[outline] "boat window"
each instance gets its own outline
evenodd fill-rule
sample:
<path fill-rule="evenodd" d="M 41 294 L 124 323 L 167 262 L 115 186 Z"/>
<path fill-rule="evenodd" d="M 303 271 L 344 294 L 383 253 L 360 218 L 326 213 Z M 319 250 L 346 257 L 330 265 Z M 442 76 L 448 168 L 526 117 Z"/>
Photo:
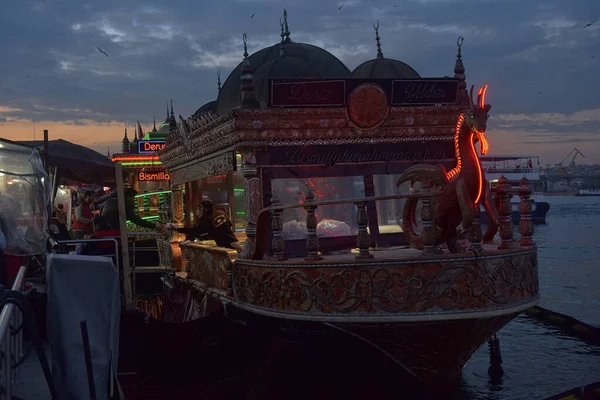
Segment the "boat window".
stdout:
<path fill-rule="evenodd" d="M 221 209 L 229 213 L 230 215 L 231 209 L 228 199 L 227 182 L 227 174 L 221 174 L 221 175 L 205 178 L 200 181 L 200 190 L 202 195 L 202 199 L 210 199 L 216 208 Z"/>
<path fill-rule="evenodd" d="M 312 191 L 315 196 L 315 201 L 321 201 L 342 199 L 363 198 L 365 195 L 363 176 L 312 178 L 302 179 L 272 179 L 272 194 L 277 197 L 282 205 L 303 203 L 307 192 Z M 352 204 L 337 204 L 326 206 L 319 206 L 316 211 L 318 225 L 316 234 L 320 237 L 330 237 L 353 236 L 357 234 L 356 215 L 356 207 Z M 282 213 L 283 224 L 283 235 L 286 240 L 303 239 L 307 237 L 306 226 L 306 212 L 301 208 L 286 210 Z"/>
<path fill-rule="evenodd" d="M 244 178 L 242 172 L 242 156 L 240 153 L 236 153 L 236 159 L 237 171 L 232 173 L 233 191 L 233 202 L 234 222 L 236 231 L 244 231 L 247 225 L 248 219 L 246 214 L 246 210 L 244 190 Z"/>
<path fill-rule="evenodd" d="M 391 200 L 378 201 L 376 205 L 379 230 L 379 234 L 394 233 L 398 233 L 402 232 L 401 225 L 402 213 L 405 201 L 404 199 L 395 199 Z M 375 196 L 382 196 L 398 194 L 409 194 L 409 182 L 404 183 L 399 187 L 395 186 L 400 176 L 400 174 L 392 174 L 388 175 L 373 175 L 375 192 Z"/>
<path fill-rule="evenodd" d="M 216 208 L 226 211 L 231 219 L 236 231 L 240 232 L 245 230 L 247 223 L 244 190 L 244 180 L 242 172 L 242 165 L 241 155 L 236 153 L 237 171 L 227 173 L 202 179 L 197 184 L 195 192 L 198 199 L 200 193 L 202 199 L 210 199 L 214 204 Z M 199 199 L 196 201 L 196 208 L 200 203 Z"/>

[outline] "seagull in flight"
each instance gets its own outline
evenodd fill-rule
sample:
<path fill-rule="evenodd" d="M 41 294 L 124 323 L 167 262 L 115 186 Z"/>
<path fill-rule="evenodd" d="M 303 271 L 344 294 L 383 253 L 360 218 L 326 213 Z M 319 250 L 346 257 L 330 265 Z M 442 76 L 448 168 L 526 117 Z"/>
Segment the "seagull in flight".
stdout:
<path fill-rule="evenodd" d="M 250 18 L 254 18 L 254 17 L 256 14 L 257 13 L 253 13 L 250 17 Z"/>
<path fill-rule="evenodd" d="M 338 10 L 341 10 L 344 6 L 344 4 L 343 4 L 339 6 L 338 5 Z"/>
<path fill-rule="evenodd" d="M 584 29 L 591 26 L 596 23 L 597 20 L 594 20 L 584 26 L 582 29 Z"/>
<path fill-rule="evenodd" d="M 100 53 L 104 54 L 107 58 L 109 57 L 108 54 L 99 47 L 98 46 L 94 46 Z"/>

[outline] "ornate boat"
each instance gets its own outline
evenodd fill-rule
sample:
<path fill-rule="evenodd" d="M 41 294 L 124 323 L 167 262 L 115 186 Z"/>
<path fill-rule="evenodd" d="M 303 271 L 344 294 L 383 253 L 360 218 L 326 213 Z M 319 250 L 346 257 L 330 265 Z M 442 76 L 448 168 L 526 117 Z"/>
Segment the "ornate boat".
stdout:
<path fill-rule="evenodd" d="M 467 89 L 459 39 L 454 78 L 421 78 L 414 69 L 399 61 L 383 58 L 377 33 L 378 57 L 350 71 L 332 55 L 317 47 L 291 41 L 285 13 L 280 43 L 245 57 L 219 91 L 218 99 L 206 105 L 172 129 L 159 156 L 175 185 L 186 186 L 186 225 L 194 224 L 194 211 L 202 198 L 211 198 L 230 213 L 245 249 L 240 253 L 205 242 L 180 242 L 186 271 L 175 275 L 170 284 L 185 299 L 182 320 L 191 321 L 225 309 L 227 318 L 256 328 L 264 338 L 321 334 L 341 335 L 373 346 L 423 383 L 452 384 L 459 379 L 462 369 L 479 346 L 522 311 L 539 303 L 537 256 L 531 220 L 531 187 L 525 179 L 513 188 L 502 178 L 492 191 L 486 183 L 475 145 L 487 152 L 485 127 L 490 107 L 485 101 L 487 86 L 478 91 L 477 102 Z M 520 239 L 514 238 L 510 199 L 520 195 Z M 484 236 L 478 222 L 479 204 L 483 205 L 491 221 Z M 238 193 L 244 193 L 245 203 L 240 202 Z"/>

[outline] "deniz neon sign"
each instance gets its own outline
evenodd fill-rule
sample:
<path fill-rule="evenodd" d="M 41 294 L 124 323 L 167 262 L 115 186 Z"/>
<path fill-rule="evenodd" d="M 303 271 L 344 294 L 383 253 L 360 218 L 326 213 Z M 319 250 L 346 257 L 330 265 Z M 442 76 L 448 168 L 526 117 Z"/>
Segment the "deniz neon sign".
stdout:
<path fill-rule="evenodd" d="M 166 146 L 166 142 L 164 141 L 139 141 L 138 144 L 138 153 L 141 154 L 152 154 L 157 152 L 161 150 Z"/>
<path fill-rule="evenodd" d="M 139 172 L 138 175 L 138 181 L 156 181 L 169 180 L 171 179 L 170 174 L 167 173 L 163 171 L 159 171 L 161 172 Z"/>

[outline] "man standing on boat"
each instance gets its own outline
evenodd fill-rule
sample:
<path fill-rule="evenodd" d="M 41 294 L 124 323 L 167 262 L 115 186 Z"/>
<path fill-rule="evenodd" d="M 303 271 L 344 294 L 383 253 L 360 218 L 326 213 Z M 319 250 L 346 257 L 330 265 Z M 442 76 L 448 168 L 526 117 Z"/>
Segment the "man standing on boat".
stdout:
<path fill-rule="evenodd" d="M 189 239 L 214 240 L 217 246 L 222 247 L 230 248 L 241 251 L 241 248 L 235 235 L 231 221 L 225 212 L 221 210 L 215 210 L 213 202 L 208 199 L 203 199 L 200 204 L 200 217 L 196 226 L 191 228 L 178 228 L 172 224 L 168 224 L 167 229 L 175 230 L 180 233 L 187 235 Z"/>
<path fill-rule="evenodd" d="M 138 194 L 136 190 L 129 188 L 125 190 L 124 196 L 126 219 L 130 222 L 138 226 L 159 231 L 162 231 L 162 226 L 155 224 L 140 217 L 135 212 L 135 204 L 134 206 L 135 196 Z M 119 222 L 118 201 L 115 193 L 113 196 L 105 200 L 100 214 L 106 218 L 113 229 L 119 229 Z"/>

